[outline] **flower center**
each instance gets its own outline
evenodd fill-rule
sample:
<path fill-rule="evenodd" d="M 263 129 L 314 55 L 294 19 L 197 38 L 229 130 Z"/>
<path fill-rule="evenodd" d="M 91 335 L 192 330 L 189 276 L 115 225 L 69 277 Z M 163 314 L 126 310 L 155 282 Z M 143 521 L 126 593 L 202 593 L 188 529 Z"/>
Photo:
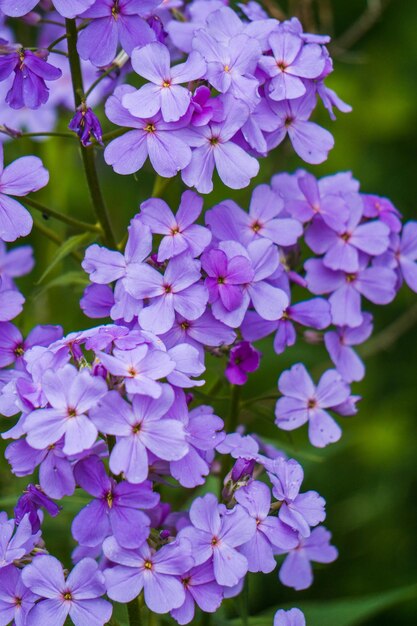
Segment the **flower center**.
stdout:
<path fill-rule="evenodd" d="M 186 330 L 189 328 L 190 328 L 190 323 L 187 321 L 183 321 L 180 325 L 181 329 Z"/>
<path fill-rule="evenodd" d="M 218 545 L 220 541 L 219 540 L 215 535 L 212 539 L 211 544 L 214 547 Z"/>
<path fill-rule="evenodd" d="M 120 13 L 119 0 L 115 0 L 113 6 L 111 10 L 112 17 L 116 20 L 118 19 Z"/>
<path fill-rule="evenodd" d="M 288 66 L 284 61 L 280 60 L 282 61 L 278 61 L 276 64 L 279 70 L 280 69 L 284 73 Z"/>
<path fill-rule="evenodd" d="M 172 286 L 168 284 L 164 284 L 163 287 L 165 293 L 168 294 L 172 293 Z"/>
<path fill-rule="evenodd" d="M 226 64 L 224 67 L 224 71 L 228 73 L 229 71 L 230 73 L 230 66 Z"/>
<path fill-rule="evenodd" d="M 262 227 L 262 225 L 257 219 L 252 225 L 251 227 L 254 232 L 256 233 L 260 231 Z"/>
<path fill-rule="evenodd" d="M 317 407 L 317 400 L 314 398 L 310 398 L 308 401 L 307 405 L 308 409 L 312 409 Z"/>
<path fill-rule="evenodd" d="M 71 601 L 72 599 L 72 595 L 70 591 L 67 591 L 62 594 L 62 598 L 67 601 Z"/>
<path fill-rule="evenodd" d="M 137 376 L 138 372 L 132 365 L 128 370 L 127 372 L 131 378 Z"/>
<path fill-rule="evenodd" d="M 180 229 L 178 225 L 174 226 L 176 227 L 171 228 L 171 233 L 172 235 L 176 235 L 180 233 Z"/>
<path fill-rule="evenodd" d="M 132 433 L 135 434 L 139 433 L 141 429 L 141 425 L 142 424 L 138 423 L 132 426 Z"/>
<path fill-rule="evenodd" d="M 357 277 L 357 275 L 353 273 L 349 273 L 351 274 L 346 274 L 346 281 L 347 283 L 351 283 L 355 281 Z"/>
<path fill-rule="evenodd" d="M 171 80 L 169 79 L 165 79 L 162 84 L 162 87 L 165 88 L 169 88 L 171 85 Z"/>
<path fill-rule="evenodd" d="M 218 136 L 213 136 L 209 139 L 209 143 L 213 146 L 217 146 L 220 142 L 220 140 Z"/>
<path fill-rule="evenodd" d="M 16 607 L 20 607 L 22 604 L 22 598 L 17 596 L 16 595 L 13 600 Z"/>
<path fill-rule="evenodd" d="M 113 500 L 113 495 L 111 491 L 109 491 L 106 495 L 106 500 L 108 508 L 111 509 L 113 505 L 114 499 Z"/>
<path fill-rule="evenodd" d="M 346 242 L 350 242 L 349 241 L 351 237 L 351 233 L 347 232 L 341 235 L 341 239 Z"/>
<path fill-rule="evenodd" d="M 155 124 L 149 123 L 144 128 L 145 131 L 149 133 L 154 133 L 156 130 Z"/>
<path fill-rule="evenodd" d="M 16 357 L 20 357 L 24 355 L 25 352 L 23 346 L 21 345 L 19 345 L 15 347 L 14 353 Z"/>
<path fill-rule="evenodd" d="M 67 410 L 67 415 L 69 418 L 73 418 L 77 416 L 77 412 L 75 408 L 73 407 L 68 407 Z"/>
<path fill-rule="evenodd" d="M 144 565 L 145 569 L 150 570 L 152 570 L 153 566 L 152 562 L 148 560 L 147 559 L 144 563 Z"/>
<path fill-rule="evenodd" d="M 221 276 L 220 275 L 217 279 L 217 283 L 220 284 L 225 284 L 226 280 L 225 282 L 225 277 Z"/>
<path fill-rule="evenodd" d="M 285 120 L 284 125 L 286 128 L 290 127 L 293 123 L 294 122 L 294 118 L 290 116 L 288 116 Z"/>

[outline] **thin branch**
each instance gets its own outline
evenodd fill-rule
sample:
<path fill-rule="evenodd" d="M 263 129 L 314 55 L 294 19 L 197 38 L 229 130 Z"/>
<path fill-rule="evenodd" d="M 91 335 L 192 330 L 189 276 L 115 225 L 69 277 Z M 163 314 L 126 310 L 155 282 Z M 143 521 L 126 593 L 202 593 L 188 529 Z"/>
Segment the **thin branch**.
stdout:
<path fill-rule="evenodd" d="M 368 0 L 366 9 L 352 25 L 339 37 L 332 42 L 329 46 L 330 51 L 334 54 L 341 54 L 351 48 L 361 40 L 375 25 L 379 20 L 389 4 L 391 0 Z"/>
<path fill-rule="evenodd" d="M 24 203 L 40 212 L 44 215 L 46 215 L 56 219 L 73 227 L 82 232 L 86 231 L 100 233 L 102 228 L 98 225 L 81 221 L 61 213 L 42 204 L 30 197 L 26 196 L 22 201 Z"/>
<path fill-rule="evenodd" d="M 359 350 L 362 357 L 367 358 L 375 355 L 392 347 L 400 337 L 410 330 L 413 326 L 417 324 L 417 304 L 414 305 L 402 314 L 402 315 L 380 332 Z"/>

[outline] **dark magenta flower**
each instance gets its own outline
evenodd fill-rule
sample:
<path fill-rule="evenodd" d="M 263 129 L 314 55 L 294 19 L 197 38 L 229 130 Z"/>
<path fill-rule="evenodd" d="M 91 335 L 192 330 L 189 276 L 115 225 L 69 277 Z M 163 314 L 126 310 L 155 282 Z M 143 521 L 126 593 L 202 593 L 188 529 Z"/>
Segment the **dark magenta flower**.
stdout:
<path fill-rule="evenodd" d="M 38 513 L 39 509 L 44 509 L 53 517 L 57 516 L 62 508 L 56 504 L 37 486 L 30 484 L 26 488 L 23 495 L 19 499 L 14 510 L 16 524 L 19 524 L 26 514 L 27 514 L 32 527 L 32 531 L 35 533 L 40 530 L 40 519 Z"/>
<path fill-rule="evenodd" d="M 255 371 L 259 368 L 261 353 L 257 350 L 247 341 L 243 341 L 234 346 L 230 351 L 228 364 L 225 370 L 225 375 L 231 384 L 238 385 L 244 385 L 247 381 L 248 377 L 247 374 Z"/>
<path fill-rule="evenodd" d="M 87 146 L 91 144 L 91 139 L 94 138 L 99 144 L 103 145 L 102 140 L 102 128 L 99 120 L 90 107 L 83 104 L 77 110 L 68 127 L 71 130 L 77 133 L 83 146 Z"/>

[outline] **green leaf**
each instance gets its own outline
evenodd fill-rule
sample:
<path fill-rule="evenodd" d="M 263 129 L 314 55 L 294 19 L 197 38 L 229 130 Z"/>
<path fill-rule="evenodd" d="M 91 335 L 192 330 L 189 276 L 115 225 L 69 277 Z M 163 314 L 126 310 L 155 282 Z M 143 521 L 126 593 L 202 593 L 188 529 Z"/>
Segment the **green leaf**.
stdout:
<path fill-rule="evenodd" d="M 305 613 L 307 626 L 356 626 L 363 623 L 363 621 L 384 611 L 402 602 L 417 598 L 417 584 L 388 592 L 351 599 L 347 598 L 324 603 L 316 602 L 293 603 Z M 273 622 L 273 617 L 277 609 L 249 618 L 249 626 L 271 626 Z M 240 626 L 241 620 L 236 618 L 228 623 L 231 625 Z"/>
<path fill-rule="evenodd" d="M 74 286 L 78 285 L 84 287 L 88 285 L 89 281 L 87 276 L 84 272 L 80 271 L 70 271 L 55 278 L 50 281 L 45 285 L 37 291 L 34 297 L 35 299 L 50 289 L 56 287 L 61 287 Z"/>
<path fill-rule="evenodd" d="M 58 263 L 78 248 L 82 246 L 86 245 L 95 239 L 95 236 L 90 233 L 84 233 L 72 236 L 63 243 L 59 248 L 55 256 L 49 266 L 42 275 L 36 284 L 38 285 L 43 282 L 46 277 Z"/>

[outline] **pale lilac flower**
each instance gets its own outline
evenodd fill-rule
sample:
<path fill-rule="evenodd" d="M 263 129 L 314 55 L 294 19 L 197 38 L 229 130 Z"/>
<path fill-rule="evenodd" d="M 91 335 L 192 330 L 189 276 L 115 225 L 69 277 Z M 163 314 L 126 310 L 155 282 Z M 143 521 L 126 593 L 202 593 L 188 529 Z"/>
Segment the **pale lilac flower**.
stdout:
<path fill-rule="evenodd" d="M 15 626 L 25 626 L 27 623 L 27 616 L 29 612 L 33 607 L 35 602 L 39 597 L 35 594 L 24 585 L 21 578 L 21 570 L 13 565 L 0 570 L 0 623 L 4 626 L 11 623 Z"/>
<path fill-rule="evenodd" d="M 392 203 L 389 199 L 369 194 L 362 194 L 361 197 L 363 202 L 364 216 L 368 218 L 378 218 L 389 227 L 392 232 L 399 233 L 402 227 L 401 220 L 401 214 Z"/>
<path fill-rule="evenodd" d="M 154 398 L 160 397 L 161 393 L 161 386 L 156 380 L 163 378 L 173 371 L 175 364 L 170 358 L 166 351 L 160 350 L 150 349 L 148 345 L 143 344 L 133 349 L 127 350 L 114 349 L 112 356 L 103 352 L 98 352 L 97 355 L 101 362 L 112 375 L 124 378 L 124 382 L 127 392 L 134 394 L 138 393 L 148 395 Z"/>
<path fill-rule="evenodd" d="M 191 102 L 191 92 L 179 84 L 185 83 L 202 78 L 206 70 L 206 65 L 200 54 L 194 51 L 189 55 L 185 63 L 170 67 L 170 56 L 168 48 L 160 42 L 154 42 L 133 50 L 131 60 L 134 71 L 149 81 L 138 90 L 125 95 L 122 99 L 122 104 L 135 118 L 151 118 L 161 111 L 163 121 L 168 122 L 175 122 L 185 115 Z"/>
<path fill-rule="evenodd" d="M 129 550 L 121 548 L 113 538 L 107 538 L 102 547 L 107 558 L 118 565 L 105 570 L 104 574 L 106 581 L 107 592 L 110 598 L 119 602 L 127 603 L 137 597 L 143 589 L 145 603 L 150 610 L 158 614 L 165 613 L 181 606 L 185 600 L 184 586 L 178 578 L 193 566 L 194 562 L 190 543 L 186 540 L 181 539 L 172 544 L 165 545 L 154 554 L 147 543 L 137 550 Z"/>
<path fill-rule="evenodd" d="M 128 85 L 122 85 L 116 89 L 112 96 L 107 100 L 105 108 L 107 117 L 115 124 L 134 129 L 115 139 L 107 145 L 104 154 L 106 163 L 112 166 L 117 173 L 126 175 L 134 173 L 142 168 L 148 156 L 155 171 L 161 176 L 170 178 L 176 175 L 178 171 L 183 169 L 191 162 L 191 152 L 188 142 L 188 135 L 186 141 L 183 137 L 188 121 L 187 119 L 176 122 L 165 122 L 159 114 L 152 118 L 145 119 L 134 117 L 122 105 L 123 96 L 135 92 L 135 88 Z"/>
<path fill-rule="evenodd" d="M 112 605 L 100 597 L 105 594 L 106 590 L 103 574 L 99 571 L 97 563 L 91 557 L 80 560 L 65 579 L 61 563 L 54 557 L 47 555 L 37 556 L 37 557 L 23 569 L 22 580 L 28 588 L 42 598 L 35 606 L 30 613 L 29 624 L 47 626 L 63 626 L 68 616 L 77 624 L 87 623 L 91 626 L 104 626 L 110 619 L 112 612 Z"/>
<path fill-rule="evenodd" d="M 27 416 L 24 423 L 28 444 L 36 449 L 42 450 L 47 446 L 55 443 L 64 436 L 64 445 L 63 450 L 65 454 L 75 454 L 92 447 L 97 437 L 98 431 L 94 424 L 87 416 L 88 411 L 96 406 L 98 402 L 105 394 L 107 390 L 107 385 L 101 377 L 94 377 L 85 369 L 79 373 L 74 366 L 68 364 L 58 371 L 48 370 L 42 378 L 42 388 L 51 408 L 37 409 Z"/>
<path fill-rule="evenodd" d="M 330 331 L 324 334 L 324 339 L 326 348 L 336 368 L 344 380 L 349 383 L 362 380 L 365 374 L 365 368 L 363 362 L 353 349 L 352 346 L 361 344 L 368 339 L 371 334 L 373 329 L 372 316 L 368 313 L 364 313 L 362 323 L 358 326 L 354 328 L 344 327 L 337 327 L 335 331 Z"/>
<path fill-rule="evenodd" d="M 64 17 L 70 18 L 74 18 L 90 6 L 95 0 L 53 0 L 53 3 L 58 13 Z M 1 5 L 1 10 L 7 15 L 13 17 L 20 17 L 32 11 L 38 3 L 38 0 L 17 0 L 2 0 Z"/>
<path fill-rule="evenodd" d="M 260 99 L 258 92 L 259 81 L 254 77 L 257 64 L 261 54 L 261 48 L 257 40 L 243 33 L 231 37 L 227 43 L 220 43 L 206 30 L 198 30 L 193 40 L 193 48 L 199 52 L 207 63 L 207 70 L 206 77 L 210 84 L 220 93 L 230 93 L 236 98 L 245 102 L 252 110 Z"/>
<path fill-rule="evenodd" d="M 392 236 L 392 242 L 389 250 L 378 259 L 376 259 L 375 264 L 382 268 L 387 266 L 395 269 L 399 276 L 400 280 L 400 285 L 403 279 L 412 291 L 417 292 L 417 222 L 413 221 L 409 221 L 404 226 L 401 234 Z"/>
<path fill-rule="evenodd" d="M 4 367 L 9 365 L 15 363 L 18 368 L 24 368 L 23 359 L 26 351 L 35 346 L 47 346 L 54 341 L 60 339 L 63 334 L 63 330 L 61 326 L 35 326 L 25 339 L 23 337 L 19 329 L 11 323 L 0 323 L 0 367 Z"/>
<path fill-rule="evenodd" d="M 235 500 L 245 508 L 256 523 L 256 533 L 250 540 L 239 547 L 239 552 L 248 558 L 248 571 L 269 573 L 277 566 L 274 558 L 274 546 L 284 550 L 290 550 L 298 545 L 297 534 L 282 522 L 279 518 L 269 515 L 271 504 L 271 497 L 269 487 L 265 484 L 258 481 L 252 481 L 246 486 L 236 491 Z"/>
<path fill-rule="evenodd" d="M 8 250 L 5 243 L 0 238 L 0 284 L 5 288 L 13 288 L 14 284 L 13 279 L 23 276 L 31 272 L 35 263 L 33 256 L 33 248 L 27 245 L 21 246 Z"/>
<path fill-rule="evenodd" d="M 137 484 L 143 482 L 148 477 L 149 453 L 153 453 L 158 457 L 165 460 L 179 460 L 187 454 L 188 448 L 183 424 L 179 420 L 164 418 L 174 402 L 174 395 L 169 385 L 162 385 L 161 394 L 156 401 L 148 396 L 135 395 L 131 404 L 122 399 L 119 393 L 115 391 L 109 392 L 101 403 L 99 408 L 92 413 L 92 419 L 101 432 L 117 436 L 116 444 L 110 455 L 110 469 L 116 475 L 123 472 L 127 480 L 131 483 Z"/>
<path fill-rule="evenodd" d="M 223 506 L 218 504 L 217 499 L 213 494 L 208 494 L 193 501 L 189 513 L 192 526 L 187 527 L 181 531 L 181 535 L 191 540 L 193 557 L 197 566 L 213 558 L 214 573 L 217 583 L 229 587 L 233 587 L 243 578 L 248 570 L 248 562 L 245 556 L 239 553 L 236 548 L 250 540 L 256 532 L 256 522 L 241 505 L 236 505 L 234 509 L 228 510 Z"/>
<path fill-rule="evenodd" d="M 396 292 L 396 276 L 393 270 L 388 267 L 368 267 L 361 261 L 359 271 L 352 273 L 332 270 L 326 267 L 321 259 L 311 259 L 305 262 L 307 287 L 312 293 L 320 295 L 330 293 L 329 301 L 331 308 L 333 324 L 340 326 L 358 327 L 363 321 L 363 315 L 361 309 L 361 294 L 375 304 L 387 304 L 394 299 Z"/>
<path fill-rule="evenodd" d="M 314 93 L 310 91 L 300 98 L 271 103 L 272 108 L 277 117 L 276 130 L 266 135 L 268 150 L 276 147 L 284 140 L 287 134 L 296 153 L 306 162 L 312 164 L 320 164 L 326 160 L 329 152 L 334 147 L 334 140 L 330 132 L 315 123 L 309 121 L 312 112 L 316 105 L 316 99 Z"/>
<path fill-rule="evenodd" d="M 339 373 L 334 370 L 329 370 L 324 373 L 316 388 L 304 365 L 298 364 L 282 373 L 278 382 L 278 387 L 283 396 L 277 402 L 275 412 L 276 418 L 275 422 L 279 428 L 286 430 L 293 430 L 308 422 L 309 426 L 309 437 L 312 444 L 317 447 L 323 447 L 340 439 L 341 435 L 341 429 L 329 414 L 326 409 L 332 408 L 344 402 L 350 395 L 350 388 L 342 379 Z"/>
<path fill-rule="evenodd" d="M 287 29 L 286 24 L 277 26 L 268 39 L 273 56 L 264 56 L 259 60 L 259 65 L 271 78 L 268 88 L 268 94 L 275 101 L 290 100 L 303 96 L 306 92 L 306 85 L 302 79 L 314 79 L 319 77 L 325 67 L 325 58 L 321 46 L 313 43 L 306 44 L 301 37 Z"/>
<path fill-rule="evenodd" d="M 274 617 L 274 622 L 273 626 L 306 626 L 305 618 L 302 612 L 297 608 L 293 608 L 287 611 L 281 609 L 277 611 Z"/>
<path fill-rule="evenodd" d="M 224 120 L 217 122 L 211 121 L 207 126 L 190 128 L 187 132 L 187 142 L 194 148 L 191 161 L 182 171 L 182 178 L 186 185 L 195 187 L 201 193 L 210 193 L 213 188 L 212 178 L 215 166 L 223 183 L 233 189 L 240 189 L 246 187 L 259 170 L 259 164 L 257 160 L 245 152 L 238 144 L 233 142 L 233 138 L 249 117 L 249 109 L 245 103 L 229 95 L 223 97 L 224 111 Z"/>
<path fill-rule="evenodd" d="M 28 513 L 23 517 L 18 525 L 14 519 L 8 519 L 6 514 L 2 512 L 0 515 L 0 569 L 4 568 L 28 554 L 32 551 L 40 537 L 40 533 L 33 533 Z"/>
<path fill-rule="evenodd" d="M 299 493 L 304 477 L 302 466 L 293 459 L 288 459 L 279 457 L 268 462 L 266 468 L 273 487 L 272 492 L 275 498 L 282 503 L 279 512 L 279 518 L 290 527 L 299 532 L 301 536 L 308 537 L 310 534 L 310 527 L 313 527 L 324 521 L 326 516 L 325 511 L 325 501 L 316 491 L 310 491 L 303 493 Z"/>
<path fill-rule="evenodd" d="M 174 323 L 176 312 L 190 319 L 198 319 L 204 312 L 208 298 L 207 290 L 201 282 L 200 263 L 186 252 L 173 258 L 169 262 L 164 275 L 160 274 L 157 270 L 149 266 L 132 265 L 131 270 L 125 282 L 126 289 L 134 297 L 138 299 L 149 299 L 149 305 L 141 310 L 139 314 L 139 322 L 142 328 L 157 334 L 165 333 L 171 329 Z"/>
<path fill-rule="evenodd" d="M 279 578 L 282 583 L 297 590 L 307 589 L 313 583 L 313 574 L 311 562 L 324 563 L 331 563 L 337 558 L 338 554 L 337 549 L 330 544 L 331 535 L 329 531 L 323 527 L 319 526 L 313 530 L 310 536 L 305 539 L 301 539 L 299 545 L 289 553 L 281 567 L 279 574 Z"/>
<path fill-rule="evenodd" d="M 16 290 L 12 289 L 2 289 L 2 281 L 0 281 L 0 322 L 5 322 L 13 319 L 22 312 L 25 299 L 21 293 Z"/>
<path fill-rule="evenodd" d="M 22 157 L 16 160 L 3 169 L 3 148 L 0 144 L 0 240 L 11 242 L 30 233 L 33 221 L 31 216 L 21 203 L 8 196 L 23 196 L 40 189 L 48 183 L 49 177 L 48 171 L 44 168 L 42 162 L 38 157 L 30 156 Z"/>
<path fill-rule="evenodd" d="M 179 207 L 175 217 L 166 202 L 158 198 L 152 198 L 140 204 L 140 220 L 150 228 L 152 233 L 163 235 L 158 251 L 157 262 L 163 262 L 188 250 L 194 258 L 199 256 L 211 242 L 211 234 L 208 229 L 194 223 L 200 215 L 203 207 L 203 200 L 195 192 L 186 191 L 182 194 Z"/>
<path fill-rule="evenodd" d="M 221 586 L 216 583 L 213 570 L 213 566 L 210 562 L 193 568 L 181 576 L 181 581 L 184 587 L 185 595 L 184 603 L 178 608 L 172 610 L 170 615 L 181 625 L 188 624 L 193 620 L 195 613 L 195 603 L 204 613 L 214 613 L 219 607 L 223 598 L 223 590 Z"/>
<path fill-rule="evenodd" d="M 86 28 L 82 29 L 79 34 L 77 48 L 81 58 L 88 60 L 98 66 L 105 66 L 110 64 L 115 58 L 119 42 L 122 48 L 130 55 L 135 46 L 147 44 L 155 39 L 155 34 L 144 18 L 158 5 L 158 0 L 121 0 L 95 0 L 94 3 L 88 2 L 90 6 L 86 11 L 82 13 L 81 18 L 91 19 Z"/>
<path fill-rule="evenodd" d="M 334 270 L 341 270 L 347 272 L 356 272 L 359 268 L 360 254 L 365 253 L 371 256 L 377 256 L 388 250 L 390 229 L 382 221 L 374 220 L 361 223 L 363 210 L 359 196 L 358 201 L 350 204 L 350 215 L 345 225 L 335 230 L 327 226 L 318 217 L 313 221 L 306 233 L 305 241 L 316 254 L 324 254 L 323 261 L 324 265 Z"/>
<path fill-rule="evenodd" d="M 140 509 L 152 508 L 159 503 L 159 494 L 152 492 L 152 488 L 149 482 L 138 485 L 132 485 L 125 481 L 117 482 L 108 476 L 101 460 L 96 456 L 91 456 L 79 461 L 75 467 L 74 474 L 78 485 L 95 498 L 77 514 L 73 521 L 71 531 L 74 539 L 83 545 L 93 547 L 101 544 L 107 536 L 113 535 L 121 547 L 132 548 L 138 547 L 145 542 L 149 534 L 150 519 Z"/>

